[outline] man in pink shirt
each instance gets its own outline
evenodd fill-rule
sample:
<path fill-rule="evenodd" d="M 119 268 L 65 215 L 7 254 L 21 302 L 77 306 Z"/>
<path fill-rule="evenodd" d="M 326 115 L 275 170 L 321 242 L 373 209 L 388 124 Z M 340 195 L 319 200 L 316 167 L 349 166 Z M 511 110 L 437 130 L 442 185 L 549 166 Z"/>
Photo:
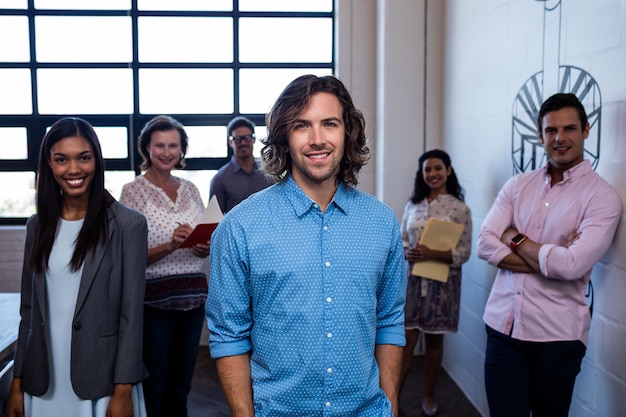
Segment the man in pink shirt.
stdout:
<path fill-rule="evenodd" d="M 584 141 L 588 136 L 590 128 L 584 108 L 575 95 L 558 93 L 550 97 L 542 104 L 538 118 L 538 133 L 549 161 L 543 168 L 515 176 L 504 185 L 484 221 L 478 236 L 478 257 L 499 268 L 483 315 L 488 334 L 485 363 L 485 383 L 491 417 L 528 417 L 531 411 L 533 417 L 567 417 L 575 381 L 586 349 L 591 317 L 585 296 L 592 269 L 610 246 L 622 212 L 621 199 L 614 189 L 593 170 L 589 161 L 584 159 Z"/>

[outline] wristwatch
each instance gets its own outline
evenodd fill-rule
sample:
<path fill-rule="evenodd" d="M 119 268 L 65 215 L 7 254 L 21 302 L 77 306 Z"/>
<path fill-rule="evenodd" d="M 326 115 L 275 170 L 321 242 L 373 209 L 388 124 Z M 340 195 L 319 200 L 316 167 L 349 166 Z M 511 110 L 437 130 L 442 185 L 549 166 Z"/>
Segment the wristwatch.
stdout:
<path fill-rule="evenodd" d="M 519 233 L 517 235 L 512 238 L 509 244 L 510 247 L 513 252 L 516 252 L 518 248 L 527 238 L 527 236 L 523 234 Z"/>

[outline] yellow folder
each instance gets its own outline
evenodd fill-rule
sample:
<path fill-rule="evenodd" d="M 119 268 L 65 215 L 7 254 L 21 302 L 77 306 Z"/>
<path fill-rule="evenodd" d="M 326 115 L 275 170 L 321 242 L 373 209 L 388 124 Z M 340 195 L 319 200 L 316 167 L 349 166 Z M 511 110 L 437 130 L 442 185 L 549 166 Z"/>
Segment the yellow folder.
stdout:
<path fill-rule="evenodd" d="M 464 225 L 431 217 L 425 227 L 420 239 L 420 244 L 424 245 L 433 250 L 445 251 L 450 250 L 456 247 L 464 229 Z M 449 265 L 440 261 L 428 260 L 421 262 L 416 262 L 412 270 L 413 275 L 432 279 L 444 282 L 448 281 Z"/>

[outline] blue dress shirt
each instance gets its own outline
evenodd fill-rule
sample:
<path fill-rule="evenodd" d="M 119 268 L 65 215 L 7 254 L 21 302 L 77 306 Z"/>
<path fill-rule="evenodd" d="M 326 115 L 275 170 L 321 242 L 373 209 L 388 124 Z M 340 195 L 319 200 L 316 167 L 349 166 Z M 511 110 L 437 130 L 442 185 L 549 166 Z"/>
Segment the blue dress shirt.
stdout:
<path fill-rule="evenodd" d="M 403 309 L 406 289 L 403 249 L 398 221 L 393 211 L 369 194 L 340 185 L 325 214 L 297 185 L 292 178 L 255 194 L 237 206 L 224 217 L 211 239 L 211 277 L 206 309 L 210 335 L 210 350 L 214 358 L 244 354 L 250 351 L 255 416 L 392 416 L 390 403 L 380 386 L 378 365 L 374 357 L 375 344 L 405 345 Z"/>

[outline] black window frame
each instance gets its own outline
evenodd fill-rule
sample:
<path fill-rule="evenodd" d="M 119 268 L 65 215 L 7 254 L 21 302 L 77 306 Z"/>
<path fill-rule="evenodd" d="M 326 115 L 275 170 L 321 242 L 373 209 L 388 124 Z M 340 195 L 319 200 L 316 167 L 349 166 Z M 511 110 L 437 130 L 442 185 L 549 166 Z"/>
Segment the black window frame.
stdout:
<path fill-rule="evenodd" d="M 233 112 L 226 114 L 169 114 L 186 126 L 225 126 L 233 117 L 244 115 L 260 126 L 265 126 L 265 113 L 250 114 L 240 113 L 239 84 L 241 69 L 296 69 L 300 68 L 319 69 L 326 69 L 335 74 L 336 28 L 335 3 L 330 12 L 264 12 L 238 11 L 238 0 L 233 0 L 233 11 L 138 11 L 137 0 L 131 0 L 131 10 L 35 10 L 34 0 L 27 0 L 28 9 L 0 9 L 0 15 L 27 16 L 29 23 L 30 62 L 0 62 L 0 69 L 9 68 L 18 68 L 29 69 L 31 74 L 31 94 L 33 113 L 28 115 L 12 115 L 0 114 L 0 127 L 19 127 L 26 128 L 27 136 L 28 158 L 24 160 L 9 160 L 5 159 L 0 162 L 0 172 L 36 172 L 40 145 L 47 128 L 58 119 L 67 115 L 43 115 L 38 112 L 37 70 L 47 68 L 131 68 L 133 73 L 133 114 L 70 114 L 74 116 L 83 118 L 96 126 L 127 127 L 127 158 L 119 159 L 105 159 L 106 170 L 120 170 L 133 171 L 136 176 L 140 174 L 141 158 L 137 150 L 137 139 L 141 129 L 155 114 L 139 114 L 139 94 L 138 75 L 139 69 L 150 68 L 199 68 L 206 69 L 225 68 L 233 70 Z M 132 21 L 133 52 L 132 63 L 60 63 L 36 62 L 35 35 L 35 16 L 130 16 Z M 138 59 L 138 18 L 143 16 L 216 17 L 227 17 L 233 19 L 233 63 L 140 63 Z M 332 18 L 332 57 L 330 62 L 243 63 L 239 61 L 239 19 L 249 17 L 276 18 Z M 229 161 L 233 151 L 228 147 L 228 156 L 221 158 L 186 158 L 186 170 L 216 170 Z M 0 217 L 0 225 L 24 225 L 27 217 Z"/>

